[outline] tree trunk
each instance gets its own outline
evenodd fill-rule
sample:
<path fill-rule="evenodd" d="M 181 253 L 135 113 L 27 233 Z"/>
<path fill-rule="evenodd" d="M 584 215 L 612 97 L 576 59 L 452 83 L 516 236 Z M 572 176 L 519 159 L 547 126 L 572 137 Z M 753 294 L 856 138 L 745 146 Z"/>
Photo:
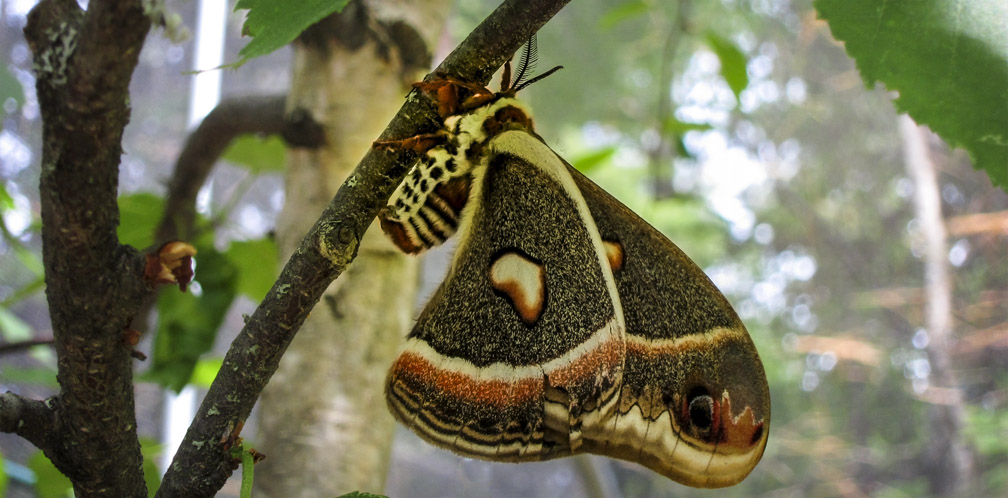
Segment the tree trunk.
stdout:
<path fill-rule="evenodd" d="M 903 115 L 900 119 L 900 131 L 903 139 L 905 164 L 909 175 L 914 184 L 914 198 L 916 217 L 920 224 L 924 245 L 925 282 L 926 292 L 925 328 L 929 336 L 927 351 L 931 368 L 929 392 L 932 403 L 929 407 L 930 435 L 925 457 L 929 471 L 931 492 L 937 496 L 945 496 L 964 491 L 973 474 L 972 456 L 961 436 L 964 417 L 962 399 L 949 357 L 950 338 L 952 331 L 952 293 L 947 260 L 946 230 L 941 212 L 941 199 L 937 172 L 930 158 L 924 130 L 918 127 L 909 116 Z"/>
<path fill-rule="evenodd" d="M 417 261 L 402 254 L 373 226 L 364 238 L 356 262 L 331 285 L 290 346 L 260 401 L 261 432 L 256 446 L 268 456 L 257 468 L 255 483 L 261 493 L 272 497 L 333 496 L 355 490 L 379 491 L 384 487 L 389 451 L 395 427 L 383 401 L 383 377 L 413 316 L 417 277 Z M 447 11 L 446 2 L 432 1 L 397 5 L 393 2 L 351 2 L 341 14 L 327 18 L 305 32 L 294 46 L 293 80 L 287 108 L 290 114 L 305 114 L 325 129 L 326 145 L 316 149 L 292 149 L 289 155 L 285 206 L 276 225 L 281 260 L 286 260 L 357 162 L 402 103 L 411 82 L 419 78 L 430 65 L 433 40 L 439 34 Z"/>

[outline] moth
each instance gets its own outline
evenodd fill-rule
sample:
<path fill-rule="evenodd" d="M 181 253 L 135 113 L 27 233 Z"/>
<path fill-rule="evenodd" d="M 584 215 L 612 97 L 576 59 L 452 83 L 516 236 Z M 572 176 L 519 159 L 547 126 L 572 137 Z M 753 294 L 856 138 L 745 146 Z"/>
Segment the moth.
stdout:
<path fill-rule="evenodd" d="M 530 110 L 514 94 L 543 76 L 526 80 L 530 57 L 524 57 L 513 83 L 506 63 L 499 93 L 473 83 L 441 78 L 413 85 L 436 100 L 444 124 L 440 131 L 375 146 L 412 148 L 421 156 L 378 217 L 385 232 L 405 253 L 418 253 L 458 233 L 458 244 L 446 277 L 420 315 L 388 373 L 384 392 L 393 416 L 428 442 L 468 457 L 510 462 L 537 461 L 589 452 L 636 462 L 681 483 L 704 488 L 733 485 L 747 476 L 761 458 L 769 435 L 770 401 L 767 380 L 755 346 L 735 311 L 702 270 L 666 237 L 562 159 L 535 133 Z"/>

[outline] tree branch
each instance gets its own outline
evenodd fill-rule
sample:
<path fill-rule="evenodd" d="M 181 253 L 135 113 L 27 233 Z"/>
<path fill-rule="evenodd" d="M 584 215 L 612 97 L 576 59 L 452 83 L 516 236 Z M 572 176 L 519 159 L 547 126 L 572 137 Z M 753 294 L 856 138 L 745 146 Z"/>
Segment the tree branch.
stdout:
<path fill-rule="evenodd" d="M 213 166 L 233 139 L 240 135 L 251 133 L 276 134 L 285 132 L 284 108 L 285 96 L 273 96 L 232 98 L 222 101 L 206 116 L 198 127 L 190 134 L 177 159 L 166 197 L 164 214 L 155 234 L 155 242 L 161 243 L 173 240 L 191 240 L 195 216 L 195 199 Z"/>
<path fill-rule="evenodd" d="M 146 496 L 135 420 L 130 350 L 122 344 L 122 333 L 151 289 L 143 279 L 144 259 L 135 249 L 119 245 L 116 233 L 119 217 L 116 200 L 122 131 L 130 116 L 128 86 L 150 24 L 141 1 L 91 1 L 85 13 L 74 0 L 43 0 L 31 10 L 24 33 L 33 54 L 38 98 L 43 120 L 43 146 L 41 163 L 40 196 L 45 280 L 58 364 L 59 394 L 45 403 L 56 415 L 44 418 L 51 446 L 44 449 L 57 468 L 71 479 L 77 496 Z M 41 411 L 36 402 L 25 405 Z"/>
<path fill-rule="evenodd" d="M 17 434 L 44 451 L 51 459 L 63 457 L 58 450 L 59 446 L 54 439 L 54 432 L 56 412 L 46 402 L 25 398 L 11 392 L 0 394 L 0 432 Z"/>
<path fill-rule="evenodd" d="M 39 338 L 21 341 L 6 343 L 0 343 L 0 355 L 17 352 L 37 346 L 44 345 L 53 345 L 53 338 Z"/>
<path fill-rule="evenodd" d="M 208 392 L 158 491 L 158 497 L 186 497 L 213 496 L 232 472 L 234 465 L 221 441 L 246 419 L 262 389 L 276 369 L 282 354 L 311 309 L 331 282 L 341 273 L 355 256 L 359 241 L 381 207 L 404 176 L 413 158 L 406 151 L 391 152 L 372 149 L 366 154 L 286 264 L 278 280 L 231 345 L 218 375 Z M 570 0 L 531 1 L 509 0 L 496 9 L 434 72 L 464 80 L 485 82 L 536 31 Z M 432 102 L 413 92 L 381 136 L 381 141 L 406 137 L 437 128 L 436 109 Z"/>

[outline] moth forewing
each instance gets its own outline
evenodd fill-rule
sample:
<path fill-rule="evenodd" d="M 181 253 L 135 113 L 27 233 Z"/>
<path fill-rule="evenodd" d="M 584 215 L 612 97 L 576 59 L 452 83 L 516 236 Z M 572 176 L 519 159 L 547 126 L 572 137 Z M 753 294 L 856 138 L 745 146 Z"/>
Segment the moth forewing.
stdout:
<path fill-rule="evenodd" d="M 470 201 L 460 227 L 462 233 L 448 275 L 417 321 L 405 348 L 390 371 L 386 389 L 393 414 L 428 441 L 468 456 L 514 460 L 539 460 L 572 454 L 581 444 L 580 430 L 585 420 L 609 419 L 615 409 L 625 356 L 625 327 L 613 277 L 588 209 L 564 164 L 543 144 L 526 132 L 508 131 L 487 140 L 483 160 L 474 170 Z M 541 272 L 542 278 L 529 278 Z"/>

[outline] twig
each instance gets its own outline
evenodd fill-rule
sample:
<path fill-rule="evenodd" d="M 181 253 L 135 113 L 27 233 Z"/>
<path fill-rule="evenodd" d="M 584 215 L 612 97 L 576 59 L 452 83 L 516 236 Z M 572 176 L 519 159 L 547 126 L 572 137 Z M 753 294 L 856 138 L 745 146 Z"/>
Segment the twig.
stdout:
<path fill-rule="evenodd" d="M 54 341 L 51 337 L 49 338 L 33 339 L 29 340 L 0 344 L 0 355 L 17 352 L 26 349 L 36 346 L 45 345 L 52 345 Z"/>
<path fill-rule="evenodd" d="M 52 428 L 55 424 L 56 412 L 47 402 L 25 398 L 11 392 L 0 394 L 0 432 L 17 434 L 40 448 L 51 448 L 55 446 L 53 439 L 57 437 Z"/>
<path fill-rule="evenodd" d="M 203 120 L 197 129 L 190 134 L 177 159 L 169 185 L 163 217 L 155 233 L 155 242 L 159 244 L 171 240 L 190 240 L 193 236 L 196 197 L 217 160 L 234 138 L 240 135 L 249 133 L 278 134 L 285 131 L 284 96 L 263 96 L 226 99 L 218 104 Z"/>

